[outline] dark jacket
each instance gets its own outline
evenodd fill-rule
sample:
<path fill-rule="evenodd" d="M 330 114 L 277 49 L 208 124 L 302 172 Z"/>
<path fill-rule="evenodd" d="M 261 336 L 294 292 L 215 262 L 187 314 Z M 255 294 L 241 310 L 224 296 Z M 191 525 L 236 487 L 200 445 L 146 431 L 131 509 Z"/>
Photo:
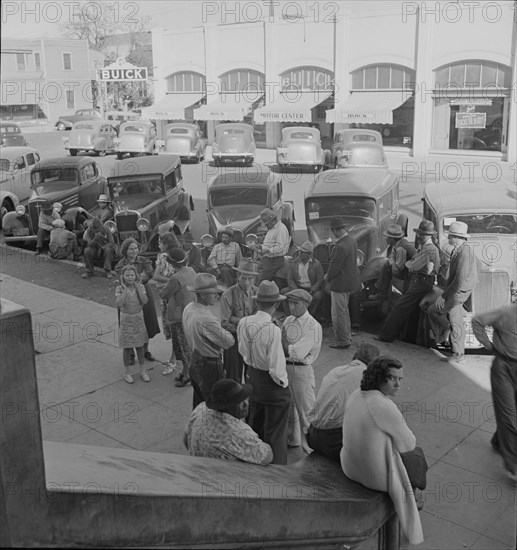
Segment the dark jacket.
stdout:
<path fill-rule="evenodd" d="M 332 252 L 327 273 L 327 279 L 330 291 L 335 292 L 355 292 L 361 288 L 360 274 L 357 265 L 357 242 L 347 234 L 338 239 Z"/>
<path fill-rule="evenodd" d="M 324 280 L 324 272 L 321 264 L 317 259 L 312 259 L 309 261 L 308 276 L 311 283 L 311 291 L 315 292 L 321 288 Z M 289 263 L 287 277 L 288 287 L 296 289 L 296 288 L 300 288 L 299 271 L 300 260 L 298 259 L 292 261 Z"/>
<path fill-rule="evenodd" d="M 447 301 L 451 301 L 457 303 L 463 303 L 468 297 L 478 282 L 478 273 L 480 266 L 480 262 L 474 253 L 474 250 L 465 241 L 452 255 L 447 283 L 443 296 Z"/>

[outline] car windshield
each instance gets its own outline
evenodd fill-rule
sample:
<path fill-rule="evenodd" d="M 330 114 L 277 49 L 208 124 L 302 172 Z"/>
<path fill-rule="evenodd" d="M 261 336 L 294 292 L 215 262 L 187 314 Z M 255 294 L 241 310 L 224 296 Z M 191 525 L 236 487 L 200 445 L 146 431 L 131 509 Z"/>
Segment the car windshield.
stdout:
<path fill-rule="evenodd" d="M 123 130 L 123 132 L 129 132 L 144 133 L 144 127 L 133 125 L 127 125 Z"/>
<path fill-rule="evenodd" d="M 213 190 L 210 194 L 210 206 L 215 207 L 244 205 L 267 206 L 267 201 L 268 193 L 267 189 L 261 188 L 237 187 L 238 188 Z"/>
<path fill-rule="evenodd" d="M 468 224 L 468 232 L 470 235 L 481 234 L 517 234 L 517 214 L 505 213 L 485 213 L 481 214 L 466 214 L 444 217 L 442 221 L 443 233 L 447 233 L 451 223 L 455 221 L 460 221 Z"/>
<path fill-rule="evenodd" d="M 376 140 L 376 136 L 368 134 L 354 134 L 352 138 L 352 141 L 357 142 L 375 142 Z"/>
<path fill-rule="evenodd" d="M 227 129 L 222 132 L 223 135 L 230 135 L 243 134 L 245 133 L 244 130 L 231 128 L 232 129 Z"/>
<path fill-rule="evenodd" d="M 189 134 L 189 130 L 184 128 L 171 128 L 169 132 L 171 134 Z"/>
<path fill-rule="evenodd" d="M 31 182 L 33 188 L 38 195 L 59 191 L 75 185 L 79 182 L 79 176 L 78 171 L 74 168 L 53 168 L 51 169 L 46 169 L 33 171 L 31 174 Z"/>
<path fill-rule="evenodd" d="M 74 129 L 79 130 L 92 130 L 96 127 L 92 124 L 84 123 L 83 121 L 83 123 L 79 123 L 75 125 Z"/>
<path fill-rule="evenodd" d="M 308 132 L 303 132 L 299 131 L 297 132 L 291 132 L 289 135 L 291 139 L 305 139 L 310 140 L 314 139 L 314 135 L 312 133 Z"/>
<path fill-rule="evenodd" d="M 324 218 L 343 217 L 356 217 L 375 220 L 375 202 L 373 199 L 358 197 L 326 197 L 316 198 L 314 197 L 306 201 L 306 213 L 308 223 Z"/>
<path fill-rule="evenodd" d="M 162 185 L 161 178 L 156 176 L 143 177 L 139 177 L 134 179 L 128 178 L 117 180 L 110 179 L 109 183 L 110 193 L 114 200 L 121 200 L 128 196 L 143 195 L 151 194 L 152 195 L 162 194 Z"/>

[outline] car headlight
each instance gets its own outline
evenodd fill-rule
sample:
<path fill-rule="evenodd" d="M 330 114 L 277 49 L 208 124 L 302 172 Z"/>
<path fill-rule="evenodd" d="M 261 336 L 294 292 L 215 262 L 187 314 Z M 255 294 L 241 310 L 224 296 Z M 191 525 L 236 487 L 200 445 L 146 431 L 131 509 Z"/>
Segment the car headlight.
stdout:
<path fill-rule="evenodd" d="M 363 265 L 365 260 L 365 256 L 364 254 L 361 250 L 357 250 L 357 258 L 356 256 L 357 266 L 359 267 Z"/>
<path fill-rule="evenodd" d="M 141 219 L 137 220 L 136 225 L 137 229 L 142 232 L 146 232 L 150 227 L 150 223 L 147 219 L 143 218 L 139 218 Z"/>
<path fill-rule="evenodd" d="M 111 220 L 107 221 L 104 225 L 112 234 L 115 234 L 117 231 L 117 227 L 115 222 Z"/>
<path fill-rule="evenodd" d="M 26 212 L 25 206 L 21 205 L 18 205 L 15 210 L 17 215 L 19 216 L 23 216 Z"/>

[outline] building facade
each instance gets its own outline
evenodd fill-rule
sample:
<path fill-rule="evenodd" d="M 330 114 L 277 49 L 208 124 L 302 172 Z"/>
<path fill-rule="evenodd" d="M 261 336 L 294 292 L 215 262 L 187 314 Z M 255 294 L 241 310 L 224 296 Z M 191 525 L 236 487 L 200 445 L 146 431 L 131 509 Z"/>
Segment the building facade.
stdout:
<path fill-rule="evenodd" d="M 73 114 L 77 109 L 93 107 L 92 81 L 96 80 L 96 69 L 104 66 L 104 58 L 103 54 L 89 50 L 86 40 L 54 39 L 22 40 L 6 39 L 2 41 L 1 62 L 1 99 L 0 116 L 2 120 L 11 120 L 19 122 L 37 122 L 54 124 L 60 115 Z"/>
<path fill-rule="evenodd" d="M 194 120 L 205 123 L 209 140 L 213 139 L 213 129 L 218 122 L 239 120 L 254 124 L 256 139 L 272 149 L 279 144 L 282 127 L 293 124 L 312 125 L 320 129 L 324 142 L 330 143 L 335 130 L 346 127 L 362 127 L 380 130 L 387 148 L 413 155 L 446 154 L 495 157 L 512 162 L 517 161 L 516 68 L 516 42 L 515 4 L 508 2 L 473 3 L 431 2 L 369 3 L 332 2 L 333 12 L 307 11 L 301 16 L 286 14 L 282 4 L 259 17 L 250 20 L 250 12 L 233 14 L 231 21 L 209 19 L 204 26 L 182 31 L 153 30 L 156 106 L 147 116 L 160 120 Z"/>

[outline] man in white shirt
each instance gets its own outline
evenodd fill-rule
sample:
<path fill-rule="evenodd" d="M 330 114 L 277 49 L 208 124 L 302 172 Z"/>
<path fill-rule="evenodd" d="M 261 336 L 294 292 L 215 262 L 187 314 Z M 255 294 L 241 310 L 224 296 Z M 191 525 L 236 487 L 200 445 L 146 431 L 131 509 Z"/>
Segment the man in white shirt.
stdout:
<path fill-rule="evenodd" d="M 239 322 L 237 328 L 238 349 L 247 366 L 246 379 L 254 388 L 250 400 L 250 409 L 249 424 L 262 440 L 273 447 L 273 464 L 287 464 L 287 435 L 289 411 L 292 398 L 288 383 L 286 361 L 282 344 L 281 329 L 273 323 L 272 316 L 281 301 L 285 300 L 275 283 L 270 281 L 263 281 L 259 286 L 255 298 L 258 309 L 257 313 L 243 318 Z"/>
<path fill-rule="evenodd" d="M 261 213 L 261 220 L 268 230 L 261 245 L 256 245 L 255 249 L 261 253 L 261 269 L 259 278 L 259 282 L 266 280 L 274 280 L 276 273 L 285 265 L 285 257 L 289 250 L 290 236 L 286 226 L 278 218 L 277 214 L 269 208 L 265 208 Z"/>
<path fill-rule="evenodd" d="M 293 401 L 290 412 L 290 419 L 288 437 L 288 445 L 301 447 L 308 455 L 311 451 L 305 438 L 309 425 L 306 413 L 313 407 L 315 400 L 315 379 L 312 365 L 319 355 L 322 341 L 322 326 L 307 312 L 313 298 L 308 292 L 302 289 L 296 289 L 285 294 L 290 309 L 291 315 L 286 318 L 282 328 L 282 340 L 287 358 L 286 365 Z"/>
<path fill-rule="evenodd" d="M 313 450 L 321 453 L 339 462 L 342 445 L 342 429 L 345 410 L 349 397 L 355 390 L 359 389 L 363 373 L 369 363 L 379 355 L 379 349 L 374 345 L 366 342 L 362 342 L 354 355 L 351 363 L 332 369 L 323 379 L 315 403 L 307 415 L 309 423 L 307 440 L 309 445 Z"/>
<path fill-rule="evenodd" d="M 207 260 L 208 272 L 214 274 L 217 278 L 221 280 L 229 287 L 233 286 L 236 281 L 236 277 L 234 269 L 238 266 L 242 258 L 240 246 L 233 239 L 234 234 L 232 228 L 228 226 L 223 228 L 220 232 L 221 236 L 221 242 L 216 244 L 213 248 Z"/>

